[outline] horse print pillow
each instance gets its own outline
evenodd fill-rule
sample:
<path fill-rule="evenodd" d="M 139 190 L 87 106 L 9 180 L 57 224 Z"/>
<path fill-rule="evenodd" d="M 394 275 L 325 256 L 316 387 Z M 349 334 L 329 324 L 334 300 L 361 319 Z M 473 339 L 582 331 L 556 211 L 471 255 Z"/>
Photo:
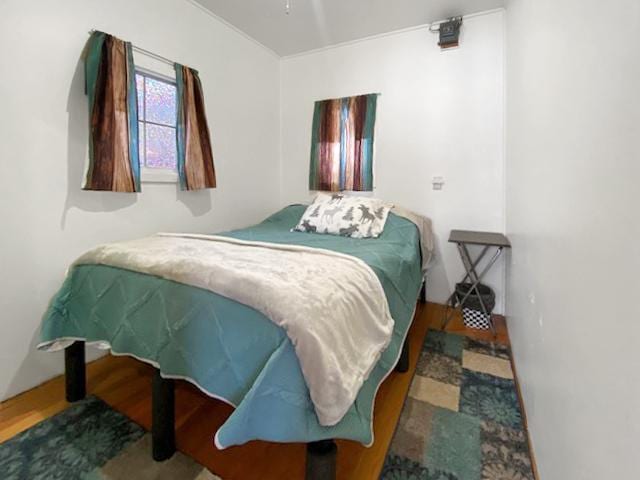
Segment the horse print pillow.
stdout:
<path fill-rule="evenodd" d="M 328 195 L 319 193 L 313 203 L 306 209 L 297 226 L 292 230 L 307 232 L 332 234 L 357 238 L 377 238 L 383 231 L 391 206 L 379 200 L 365 197 L 356 197 L 339 194 Z"/>

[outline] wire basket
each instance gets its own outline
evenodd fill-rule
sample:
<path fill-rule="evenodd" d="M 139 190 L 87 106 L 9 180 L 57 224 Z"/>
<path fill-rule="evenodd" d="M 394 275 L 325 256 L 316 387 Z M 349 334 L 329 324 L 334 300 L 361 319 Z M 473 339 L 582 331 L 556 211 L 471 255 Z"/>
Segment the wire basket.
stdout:
<path fill-rule="evenodd" d="M 482 284 L 477 284 L 477 290 L 480 295 L 478 296 L 475 289 L 468 295 L 462 306 L 462 313 L 464 325 L 470 328 L 486 330 L 490 329 L 491 325 L 491 313 L 495 306 L 495 293 L 489 286 Z M 456 299 L 459 305 L 471 288 L 472 283 L 458 283 L 456 286 Z M 481 305 L 480 298 L 486 310 L 487 314 L 484 313 Z"/>

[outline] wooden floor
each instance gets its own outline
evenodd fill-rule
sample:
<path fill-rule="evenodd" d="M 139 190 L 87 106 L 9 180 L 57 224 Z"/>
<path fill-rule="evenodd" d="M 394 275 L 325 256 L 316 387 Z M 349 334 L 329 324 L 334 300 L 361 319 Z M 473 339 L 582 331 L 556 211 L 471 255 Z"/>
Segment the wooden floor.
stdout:
<path fill-rule="evenodd" d="M 231 413 L 232 407 L 207 397 L 191 384 L 181 381 L 176 381 L 176 428 L 178 449 L 192 457 L 225 480 L 245 480 L 257 478 L 263 480 L 302 479 L 304 475 L 305 444 L 279 444 L 257 441 L 220 451 L 213 444 L 213 434 Z M 439 329 L 444 307 L 434 304 L 418 305 L 414 323 L 409 333 L 411 357 L 409 373 L 392 373 L 381 386 L 376 399 L 374 421 L 375 441 L 371 449 L 350 441 L 338 441 L 338 479 L 361 480 L 373 480 L 378 478 L 415 369 L 418 354 L 428 328 Z M 149 430 L 151 423 L 151 381 L 153 369 L 147 365 L 127 357 L 106 356 L 88 365 L 88 392 L 100 398 Z M 68 406 L 64 398 L 64 378 L 59 377 L 0 404 L 0 443 Z M 475 338 L 493 340 L 493 334 L 486 332 L 470 331 L 465 328 L 457 315 L 447 327 L 447 331 L 469 335 Z M 496 320 L 497 342 L 508 343 L 506 327 L 503 317 Z"/>

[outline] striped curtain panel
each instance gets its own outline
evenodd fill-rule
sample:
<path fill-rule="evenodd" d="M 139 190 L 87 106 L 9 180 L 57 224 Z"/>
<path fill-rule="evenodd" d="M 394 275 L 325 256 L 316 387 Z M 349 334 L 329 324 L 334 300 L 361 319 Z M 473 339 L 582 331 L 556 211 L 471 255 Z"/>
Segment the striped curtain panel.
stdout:
<path fill-rule="evenodd" d="M 205 113 L 203 91 L 197 70 L 175 63 L 177 94 L 177 155 L 178 171 L 182 190 L 194 190 L 217 187 L 209 129 Z"/>
<path fill-rule="evenodd" d="M 378 93 L 358 96 L 319 101 L 315 103 L 312 131 L 312 138 L 309 183 L 310 190 L 335 191 L 351 190 L 356 191 L 371 191 L 373 187 L 373 172 L 372 168 L 375 118 Z"/>
<path fill-rule="evenodd" d="M 105 33 L 96 31 L 92 33 L 85 50 L 85 89 L 88 97 L 89 113 L 89 153 L 90 161 L 84 189 L 120 192 L 140 192 L 140 171 L 138 153 L 138 123 L 135 72 L 131 44 Z"/>

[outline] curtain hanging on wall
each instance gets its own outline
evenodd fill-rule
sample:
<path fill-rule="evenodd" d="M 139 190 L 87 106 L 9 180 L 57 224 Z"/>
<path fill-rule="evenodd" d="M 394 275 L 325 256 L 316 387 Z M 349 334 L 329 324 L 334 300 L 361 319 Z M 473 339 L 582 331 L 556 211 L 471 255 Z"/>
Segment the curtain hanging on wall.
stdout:
<path fill-rule="evenodd" d="M 360 191 L 371 191 L 373 187 L 373 149 L 377 99 L 378 94 L 364 95 L 319 101 L 315 103 L 313 120 L 309 184 L 310 190 L 337 191 L 347 190 Z"/>
<path fill-rule="evenodd" d="M 102 190 L 118 192 L 140 192 L 140 171 L 138 155 L 138 123 L 135 72 L 133 60 L 132 45 L 106 33 L 96 31 L 91 34 L 85 53 L 85 86 L 89 107 L 89 153 L 90 161 L 84 190 Z"/>
<path fill-rule="evenodd" d="M 203 91 L 197 70 L 175 63 L 177 92 L 177 137 L 178 171 L 182 190 L 193 190 L 216 187 L 216 179 L 209 130 L 205 113 Z"/>

